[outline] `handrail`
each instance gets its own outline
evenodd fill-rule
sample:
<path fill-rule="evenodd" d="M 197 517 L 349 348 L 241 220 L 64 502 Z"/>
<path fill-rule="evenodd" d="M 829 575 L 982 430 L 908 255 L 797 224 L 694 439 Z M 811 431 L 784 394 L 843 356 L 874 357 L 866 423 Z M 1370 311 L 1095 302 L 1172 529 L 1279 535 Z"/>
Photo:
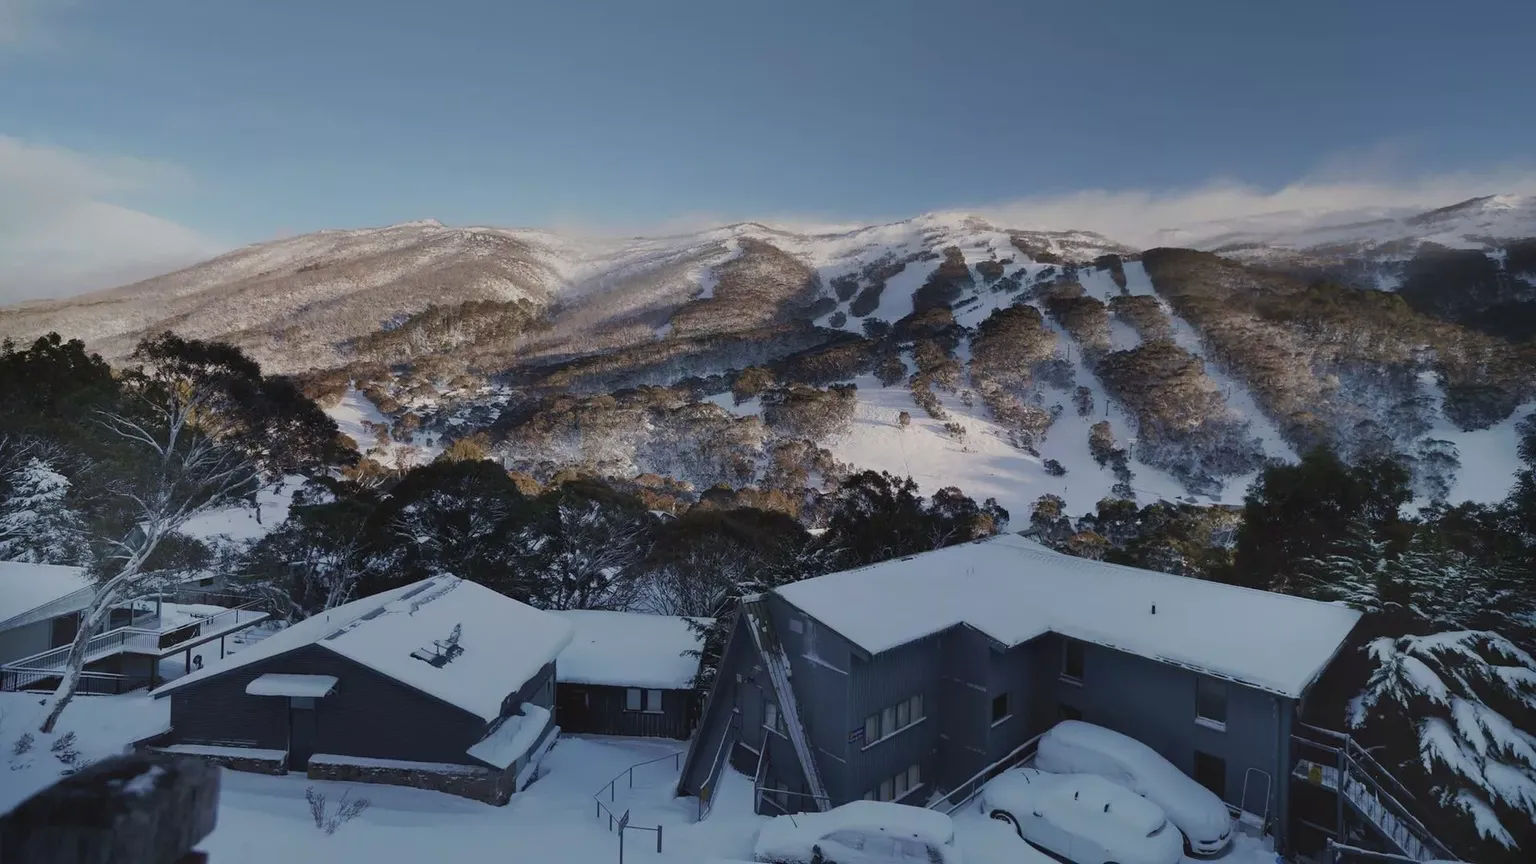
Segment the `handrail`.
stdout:
<path fill-rule="evenodd" d="M 1044 733 L 1041 733 L 1023 743 L 1001 759 L 990 764 L 939 798 L 927 805 L 929 809 L 941 810 L 947 814 L 952 814 L 970 801 L 980 792 L 981 786 L 1008 768 L 1026 760 L 1028 752 L 1038 748 L 1038 744 Z M 950 800 L 958 793 L 973 785 L 962 798 Z M 941 806 L 947 802 L 951 803 L 947 810 Z"/>
<path fill-rule="evenodd" d="M 197 636 L 201 628 L 232 615 L 235 623 L 239 624 L 240 614 L 260 605 L 258 600 L 171 628 L 150 628 L 128 625 L 108 630 L 93 636 L 87 641 L 85 651 L 86 663 L 134 645 L 136 652 L 163 658 L 178 652 L 180 644 Z M 0 664 L 0 669 L 29 676 L 31 680 L 16 683 L 20 687 L 65 671 L 68 657 L 73 648 L 71 644 L 56 647 L 26 657 Z M 182 631 L 189 631 L 188 637 L 168 646 L 161 645 L 166 634 L 178 634 Z"/>
<path fill-rule="evenodd" d="M 1439 858 L 1456 860 L 1450 848 L 1433 833 L 1395 793 L 1399 793 L 1410 801 L 1416 800 L 1408 789 L 1349 735 L 1307 724 L 1298 724 L 1307 729 L 1331 737 L 1340 743 L 1336 747 L 1293 734 L 1295 740 L 1303 745 L 1334 755 L 1338 764 L 1324 769 L 1336 773 L 1334 792 L 1364 814 L 1367 809 L 1365 799 L 1369 798 L 1395 825 L 1383 824 L 1377 816 L 1365 813 L 1377 830 L 1387 834 L 1392 842 L 1401 845 L 1405 841 L 1392 835 L 1394 827 L 1401 828 L 1412 841 Z M 1351 787 L 1352 782 L 1363 790 L 1355 793 Z"/>
<path fill-rule="evenodd" d="M 1392 814 L 1401 824 L 1406 824 L 1416 836 L 1421 845 L 1434 847 L 1435 855 L 1440 858 L 1454 857 L 1449 848 L 1420 821 L 1407 806 L 1400 802 L 1387 789 L 1378 789 L 1379 798 L 1391 805 L 1391 809 L 1397 811 Z M 1353 765 L 1362 775 L 1366 774 L 1349 754 L 1345 754 L 1343 760 L 1348 765 Z M 1339 794 L 1346 794 L 1342 787 Z M 1341 787 L 1347 778 L 1341 779 Z"/>

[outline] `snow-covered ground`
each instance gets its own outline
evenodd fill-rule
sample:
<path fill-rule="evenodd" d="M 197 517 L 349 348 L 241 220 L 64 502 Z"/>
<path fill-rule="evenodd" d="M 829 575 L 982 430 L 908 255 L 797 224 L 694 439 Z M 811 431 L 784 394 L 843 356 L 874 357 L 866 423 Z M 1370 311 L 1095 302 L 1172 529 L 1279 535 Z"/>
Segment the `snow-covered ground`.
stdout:
<path fill-rule="evenodd" d="M 433 434 L 418 432 L 413 443 L 408 445 L 390 440 L 380 447 L 374 429 L 380 426 L 389 427 L 392 423 L 362 392 L 350 386 L 336 406 L 326 409 L 326 413 L 336 422 L 341 433 L 352 439 L 360 452 L 389 467 L 407 467 L 430 463 L 442 450 L 442 443 Z"/>
<path fill-rule="evenodd" d="M 286 520 L 292 503 L 293 494 L 304 484 L 304 477 L 293 475 L 258 491 L 255 506 L 242 505 L 210 511 L 193 518 L 183 525 L 180 533 L 205 541 L 220 538 L 238 542 L 258 539 Z"/>
<path fill-rule="evenodd" d="M 365 861 L 384 864 L 510 859 L 571 864 L 609 864 L 617 858 L 619 841 L 593 797 L 597 793 L 614 812 L 630 811 L 632 826 L 662 826 L 662 854 L 656 854 L 654 833 L 637 831 L 626 835 L 624 857 L 629 861 L 686 864 L 722 860 L 750 860 L 755 837 L 766 818 L 752 814 L 752 780 L 728 770 L 719 787 L 711 814 L 700 823 L 695 799 L 673 797 L 678 774 L 675 760 L 664 758 L 686 746 L 671 740 L 562 736 L 545 758 L 540 777 L 500 808 L 442 793 L 382 785 L 312 781 L 302 775 L 270 776 L 223 771 L 217 828 L 200 846 L 222 864 L 330 864 L 337 861 Z M 115 697 L 80 697 L 65 713 L 55 736 L 36 735 L 44 711 L 36 694 L 0 693 L 0 742 L 10 770 L 0 772 L 0 812 L 57 780 L 66 766 L 50 748 L 72 731 L 78 764 L 114 756 L 129 743 L 164 730 L 169 722 L 169 703 L 141 693 Z M 955 814 L 957 840 L 968 864 L 1045 864 L 1048 860 L 1023 843 L 1008 827 L 967 806 Z M 333 805 L 344 795 L 370 800 L 369 807 L 330 836 L 315 827 L 304 795 L 313 786 Z M 1232 864 L 1274 864 L 1274 853 L 1256 840 L 1241 836 L 1218 860 Z M 16 740 L 26 732 L 35 737 L 26 754 L 12 755 Z M 635 769 L 632 789 L 624 772 L 633 764 L 660 759 Z M 610 800 L 605 784 L 618 777 Z"/>

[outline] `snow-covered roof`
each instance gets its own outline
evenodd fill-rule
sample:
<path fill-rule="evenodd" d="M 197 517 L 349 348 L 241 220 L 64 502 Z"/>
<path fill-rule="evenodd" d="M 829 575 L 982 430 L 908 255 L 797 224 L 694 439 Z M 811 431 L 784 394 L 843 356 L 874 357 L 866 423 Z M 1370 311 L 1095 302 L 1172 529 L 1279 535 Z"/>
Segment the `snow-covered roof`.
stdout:
<path fill-rule="evenodd" d="M 468 755 L 499 768 L 504 769 L 526 754 L 537 742 L 540 735 L 549 724 L 551 713 L 547 708 L 530 704 L 523 704 L 522 713 L 505 718 L 486 736 L 466 751 Z"/>
<path fill-rule="evenodd" d="M 0 630 L 31 622 L 19 620 L 31 612 L 78 594 L 78 603 L 62 604 L 53 614 L 63 614 L 85 608 L 90 602 L 92 583 L 82 568 L 65 566 L 14 562 L 0 562 Z"/>
<path fill-rule="evenodd" d="M 361 619 L 324 638 L 321 646 L 491 721 L 499 717 L 504 698 L 534 677 L 543 666 L 555 660 L 572 639 L 572 626 L 561 617 L 530 607 L 480 585 L 453 577 L 438 577 L 415 584 L 418 588 L 385 605 L 380 614 Z M 453 655 L 446 645 L 451 639 L 462 651 L 439 666 L 421 658 L 440 648 Z"/>
<path fill-rule="evenodd" d="M 557 664 L 557 681 L 564 683 L 667 689 L 685 689 L 691 686 L 700 663 L 698 655 L 689 656 L 686 652 L 701 650 L 703 633 L 690 627 L 687 618 L 639 613 L 573 610 L 556 613 L 573 625 L 575 634 L 570 644 L 559 656 Z"/>
<path fill-rule="evenodd" d="M 1019 535 L 1007 535 L 798 582 L 776 589 L 779 595 L 871 654 L 881 652 L 963 623 L 1007 646 L 1018 645 L 1049 631 L 1224 678 L 1297 699 L 1332 658 L 1361 615 L 1346 606 L 1061 555 Z"/>
<path fill-rule="evenodd" d="M 312 643 L 490 721 L 499 717 L 502 701 L 558 655 L 571 639 L 571 625 L 561 617 L 533 608 L 477 584 L 449 576 L 440 576 L 357 600 L 295 624 L 219 662 L 159 688 L 154 694 L 160 696 L 193 683 Z"/>
<path fill-rule="evenodd" d="M 334 676 L 324 675 L 268 673 L 259 676 L 248 684 L 244 691 L 249 695 L 320 698 L 329 694 L 339 680 Z"/>

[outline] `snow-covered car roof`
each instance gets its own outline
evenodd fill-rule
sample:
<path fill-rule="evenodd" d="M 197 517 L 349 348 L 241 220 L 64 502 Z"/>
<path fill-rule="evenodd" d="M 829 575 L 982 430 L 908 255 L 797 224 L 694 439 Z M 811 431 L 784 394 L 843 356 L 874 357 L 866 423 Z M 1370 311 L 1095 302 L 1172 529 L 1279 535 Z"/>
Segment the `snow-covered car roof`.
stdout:
<path fill-rule="evenodd" d="M 690 627 L 688 618 L 628 612 L 572 610 L 554 612 L 574 626 L 574 638 L 557 659 L 557 680 L 562 683 L 665 689 L 685 689 L 691 686 L 701 659 L 686 652 L 699 652 L 703 643 L 703 631 Z"/>
<path fill-rule="evenodd" d="M 76 567 L 16 562 L 0 562 L 0 629 L 9 629 L 46 617 L 65 614 L 85 608 L 93 596 L 91 581 L 82 568 Z M 39 617 L 28 614 L 46 606 L 57 607 L 47 610 L 51 614 Z"/>
<path fill-rule="evenodd" d="M 1112 848 L 1116 843 L 1132 848 L 1145 845 L 1149 836 L 1169 820 L 1160 807 L 1135 793 L 1104 778 L 1089 774 L 1056 774 L 1025 768 L 1006 772 L 989 783 L 982 794 L 987 809 L 1002 809 L 1018 815 L 1038 811 L 1051 823 L 1075 836 L 1094 838 Z"/>
<path fill-rule="evenodd" d="M 939 845 L 947 844 L 953 839 L 954 827 L 949 815 L 930 809 L 888 802 L 854 801 L 821 813 L 812 812 L 776 817 L 765 824 L 760 831 L 755 848 L 759 856 L 799 852 L 829 834 L 838 831 L 855 831 L 877 833 Z"/>
<path fill-rule="evenodd" d="M 1297 699 L 1333 657 L 1360 617 L 1360 613 L 1341 605 L 1067 556 L 1014 534 L 1005 535 L 798 582 L 775 589 L 779 595 L 869 653 L 879 653 L 964 623 L 1006 646 L 1014 646 L 1050 632 L 1188 668 Z"/>
<path fill-rule="evenodd" d="M 1160 806 L 1177 826 L 1196 843 L 1225 842 L 1233 822 L 1226 806 L 1216 794 L 1185 774 L 1146 744 L 1112 730 L 1081 721 L 1068 720 L 1059 723 L 1044 734 L 1039 742 L 1035 765 L 1045 771 L 1075 773 L 1103 773 L 1119 781 L 1115 768 L 1132 775 L 1124 783 L 1131 789 Z"/>
<path fill-rule="evenodd" d="M 159 688 L 154 694 L 159 697 L 191 684 L 308 645 L 317 645 L 491 722 L 499 717 L 503 700 L 559 655 L 573 637 L 571 624 L 559 616 L 533 608 L 477 584 L 449 576 L 439 576 L 348 603 L 298 623 L 238 652 L 229 658 Z"/>

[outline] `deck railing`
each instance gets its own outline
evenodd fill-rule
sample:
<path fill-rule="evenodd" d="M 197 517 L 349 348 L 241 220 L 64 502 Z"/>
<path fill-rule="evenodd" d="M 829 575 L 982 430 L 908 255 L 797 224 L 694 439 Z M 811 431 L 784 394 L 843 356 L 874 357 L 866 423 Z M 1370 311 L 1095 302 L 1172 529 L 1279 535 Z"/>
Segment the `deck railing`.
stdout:
<path fill-rule="evenodd" d="M 249 601 L 242 605 L 172 628 L 154 628 L 138 626 L 121 626 L 92 636 L 86 643 L 85 662 L 89 663 L 123 653 L 132 653 L 161 658 L 174 654 L 192 640 L 205 635 L 209 638 L 247 626 L 267 617 L 267 613 L 257 608 L 259 601 Z M 0 690 L 27 690 L 48 679 L 58 677 L 67 670 L 72 645 L 63 645 L 0 665 Z M 88 673 L 101 676 L 107 673 Z"/>
<path fill-rule="evenodd" d="M 938 810 L 947 814 L 953 813 L 975 798 L 985 784 L 1007 770 L 1024 763 L 1034 756 L 1042 735 L 1036 735 L 999 760 L 988 765 L 968 779 L 947 792 L 943 796 L 928 803 L 928 808 Z"/>

